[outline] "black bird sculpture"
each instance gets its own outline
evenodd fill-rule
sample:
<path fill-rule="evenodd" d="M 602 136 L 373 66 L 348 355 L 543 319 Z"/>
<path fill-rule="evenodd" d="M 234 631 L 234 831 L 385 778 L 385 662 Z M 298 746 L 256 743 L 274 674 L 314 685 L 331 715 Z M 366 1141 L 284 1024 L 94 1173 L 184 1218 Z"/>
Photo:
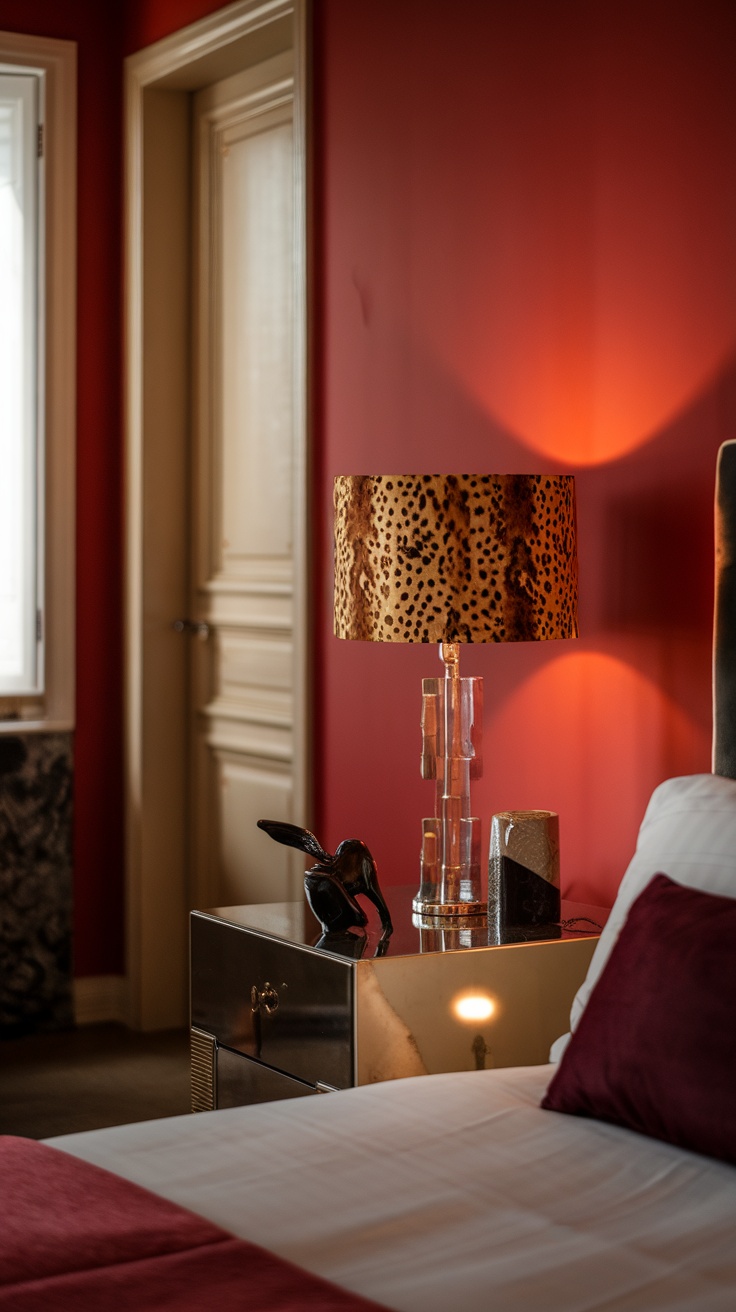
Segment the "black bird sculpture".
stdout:
<path fill-rule="evenodd" d="M 380 915 L 383 941 L 394 932 L 389 910 L 380 888 L 375 863 L 367 846 L 359 839 L 347 839 L 340 843 L 334 855 L 327 853 L 312 833 L 290 823 L 260 819 L 257 825 L 277 842 L 299 850 L 316 859 L 315 865 L 305 873 L 305 892 L 310 907 L 326 933 L 342 933 L 352 928 L 363 929 L 367 922 L 366 914 L 355 898 L 361 895 L 367 897 L 376 907 Z"/>

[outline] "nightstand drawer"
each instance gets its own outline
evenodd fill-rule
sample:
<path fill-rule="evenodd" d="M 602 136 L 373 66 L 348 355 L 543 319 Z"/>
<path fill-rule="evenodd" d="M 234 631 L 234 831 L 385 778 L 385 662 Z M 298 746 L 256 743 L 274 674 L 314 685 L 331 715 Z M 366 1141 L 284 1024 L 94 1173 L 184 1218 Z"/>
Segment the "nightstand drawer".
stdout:
<path fill-rule="evenodd" d="M 191 916 L 192 1026 L 213 1035 L 219 1044 L 313 1085 L 319 1082 L 339 1088 L 351 1086 L 354 1081 L 353 1022 L 353 979 L 349 963 L 197 913 Z"/>
<path fill-rule="evenodd" d="M 239 1053 L 235 1053 L 224 1047 L 218 1045 L 216 1056 L 216 1105 L 218 1109 L 316 1094 L 317 1090 L 313 1086 L 276 1071 Z"/>

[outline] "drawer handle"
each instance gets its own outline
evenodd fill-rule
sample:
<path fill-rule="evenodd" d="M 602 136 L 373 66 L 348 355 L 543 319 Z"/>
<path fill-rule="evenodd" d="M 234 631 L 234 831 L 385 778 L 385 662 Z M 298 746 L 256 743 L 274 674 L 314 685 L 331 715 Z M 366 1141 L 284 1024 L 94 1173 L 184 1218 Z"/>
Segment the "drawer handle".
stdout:
<path fill-rule="evenodd" d="M 280 1000 L 278 992 L 274 986 L 267 981 L 260 991 L 255 983 L 251 988 L 251 1008 L 254 1013 L 263 1011 L 269 1016 L 274 1014 L 278 1009 Z"/>

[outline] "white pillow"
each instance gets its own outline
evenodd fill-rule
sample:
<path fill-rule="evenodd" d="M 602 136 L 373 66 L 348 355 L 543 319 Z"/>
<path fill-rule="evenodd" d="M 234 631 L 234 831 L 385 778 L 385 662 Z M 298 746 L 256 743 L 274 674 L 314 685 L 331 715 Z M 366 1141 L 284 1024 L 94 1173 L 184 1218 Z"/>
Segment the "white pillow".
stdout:
<path fill-rule="evenodd" d="M 623 878 L 611 913 L 591 960 L 587 975 L 572 1004 L 570 1024 L 575 1031 L 591 993 L 604 968 L 633 902 L 657 873 L 663 873 L 682 885 L 710 893 L 736 897 L 736 780 L 711 774 L 701 774 L 670 779 L 656 788 L 649 802 L 639 833 L 635 853 Z M 570 1037 L 569 1032 L 556 1040 L 550 1052 L 550 1062 L 560 1061 Z"/>

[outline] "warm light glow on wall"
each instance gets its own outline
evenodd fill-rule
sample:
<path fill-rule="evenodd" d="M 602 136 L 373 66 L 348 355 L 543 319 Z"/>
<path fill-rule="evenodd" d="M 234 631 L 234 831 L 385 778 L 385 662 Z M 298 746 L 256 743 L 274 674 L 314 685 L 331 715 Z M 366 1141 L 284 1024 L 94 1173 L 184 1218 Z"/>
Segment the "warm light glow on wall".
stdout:
<path fill-rule="evenodd" d="M 660 355 L 650 371 L 642 370 L 629 350 L 598 363 L 582 360 L 571 351 L 569 360 L 560 359 L 552 377 L 538 377 L 531 388 L 528 379 L 514 379 L 514 362 L 504 378 L 489 377 L 487 362 L 479 366 L 479 376 L 470 376 L 468 354 L 453 364 L 474 399 L 499 423 L 531 449 L 563 464 L 581 467 L 602 464 L 626 455 L 671 426 L 680 414 L 695 406 L 717 379 L 722 361 L 694 352 L 684 358 L 675 350 L 668 361 Z M 535 337 L 533 324 L 525 331 L 527 343 Z"/>
<path fill-rule="evenodd" d="M 495 1014 L 496 1006 L 494 1000 L 484 993 L 466 993 L 453 999 L 452 1010 L 458 1019 L 469 1022 L 478 1022 L 488 1020 Z"/>
<path fill-rule="evenodd" d="M 581 650 L 577 643 L 574 650 L 567 648 L 557 657 L 548 661 L 517 689 L 495 713 L 491 733 L 507 747 L 514 743 L 514 726 L 521 722 L 538 726 L 540 738 L 555 744 L 555 754 L 564 753 L 568 742 L 577 756 L 581 741 L 605 742 L 612 759 L 622 762 L 631 757 L 656 767 L 664 738 L 671 752 L 673 739 L 679 735 L 689 739 L 698 729 L 660 683 L 617 656 L 597 650 Z M 528 740 L 523 747 L 526 754 L 529 749 Z"/>
<path fill-rule="evenodd" d="M 722 342 L 712 342 L 710 352 L 702 341 L 697 349 L 667 348 L 666 334 L 657 329 L 658 350 L 648 369 L 641 368 L 641 356 L 645 351 L 645 341 L 627 340 L 618 352 L 613 342 L 607 355 L 596 361 L 594 350 L 564 352 L 564 343 L 551 344 L 546 351 L 546 367 L 532 370 L 534 381 L 531 386 L 528 373 L 529 361 L 520 346 L 502 375 L 488 368 L 488 359 L 479 360 L 473 370 L 472 347 L 462 348 L 453 366 L 476 401 L 499 423 L 530 448 L 569 465 L 586 466 L 604 463 L 624 456 L 672 425 L 679 415 L 693 407 L 729 365 L 718 356 Z M 527 347 L 541 335 L 531 318 L 522 333 Z M 488 344 L 489 355 L 498 364 L 496 344 Z M 525 377 L 517 377 L 523 359 Z M 542 354 L 542 343 L 537 339 L 537 353 Z"/>
<path fill-rule="evenodd" d="M 663 687 L 621 659 L 599 651 L 576 650 L 549 661 L 493 710 L 487 737 L 503 749 L 490 758 L 483 783 L 486 814 L 505 809 L 547 808 L 560 814 L 561 882 L 563 896 L 596 901 L 590 890 L 598 886 L 598 898 L 608 889 L 611 902 L 631 857 L 646 802 L 654 787 L 672 774 L 691 772 L 693 760 L 708 761 L 709 747 L 702 730 Z M 671 679 L 679 677 L 673 663 Z"/>

